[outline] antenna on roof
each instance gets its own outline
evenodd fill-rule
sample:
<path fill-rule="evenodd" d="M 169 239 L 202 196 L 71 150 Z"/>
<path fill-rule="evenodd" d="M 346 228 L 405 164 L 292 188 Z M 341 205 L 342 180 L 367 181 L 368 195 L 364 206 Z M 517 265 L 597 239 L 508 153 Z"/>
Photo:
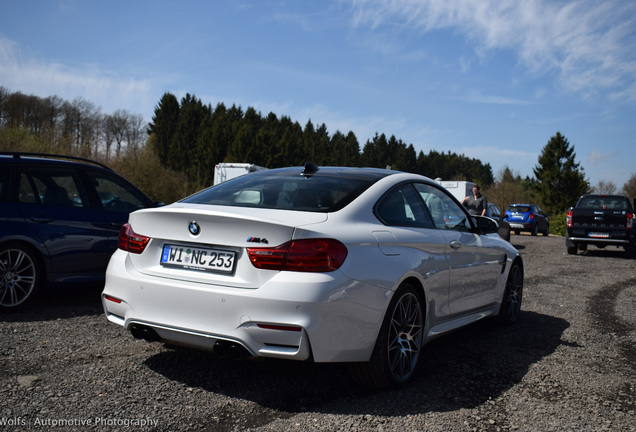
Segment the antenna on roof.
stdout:
<path fill-rule="evenodd" d="M 306 162 L 304 166 L 304 170 L 300 174 L 308 178 L 314 175 L 319 169 L 319 167 L 315 164 L 311 162 Z"/>

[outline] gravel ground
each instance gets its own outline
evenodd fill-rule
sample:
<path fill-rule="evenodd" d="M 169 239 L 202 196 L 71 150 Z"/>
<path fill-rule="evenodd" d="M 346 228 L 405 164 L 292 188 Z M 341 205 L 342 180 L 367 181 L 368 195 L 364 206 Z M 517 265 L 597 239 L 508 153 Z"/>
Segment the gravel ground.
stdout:
<path fill-rule="evenodd" d="M 503 329 L 485 321 L 427 344 L 415 381 L 405 388 L 393 391 L 374 391 L 353 386 L 343 366 L 267 360 L 231 361 L 203 352 L 180 350 L 136 340 L 118 327 L 106 323 L 99 300 L 100 289 L 65 288 L 49 293 L 24 312 L 0 315 L 0 431 L 60 430 L 153 431 L 450 431 L 636 431 L 636 259 L 626 257 L 622 251 L 594 249 L 575 256 L 567 256 L 563 237 L 512 236 L 512 242 L 522 253 L 527 271 L 521 321 L 517 325 Z"/>

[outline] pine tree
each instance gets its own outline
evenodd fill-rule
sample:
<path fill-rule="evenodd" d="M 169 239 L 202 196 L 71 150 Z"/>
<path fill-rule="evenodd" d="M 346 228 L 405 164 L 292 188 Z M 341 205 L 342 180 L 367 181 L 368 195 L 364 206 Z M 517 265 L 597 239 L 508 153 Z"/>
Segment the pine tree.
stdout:
<path fill-rule="evenodd" d="M 534 167 L 533 171 L 537 181 L 533 186 L 535 190 L 542 199 L 544 209 L 549 214 L 558 214 L 576 203 L 579 197 L 589 189 L 589 183 L 585 178 L 584 171 L 575 160 L 576 156 L 574 149 L 563 135 L 558 132 L 547 143 L 538 159 L 538 164 Z"/>
<path fill-rule="evenodd" d="M 155 113 L 153 117 L 153 122 L 149 124 L 148 134 L 154 135 L 153 141 L 158 158 L 162 165 L 168 166 L 168 153 L 177 128 L 180 108 L 177 100 L 175 96 L 169 93 L 165 93 L 158 104 L 155 108 Z"/>

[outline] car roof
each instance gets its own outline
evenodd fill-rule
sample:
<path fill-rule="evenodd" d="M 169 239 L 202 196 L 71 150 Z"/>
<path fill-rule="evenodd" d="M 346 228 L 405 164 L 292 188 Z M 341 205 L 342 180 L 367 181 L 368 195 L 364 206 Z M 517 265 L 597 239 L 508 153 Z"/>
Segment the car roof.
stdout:
<path fill-rule="evenodd" d="M 274 175 L 283 177 L 293 175 L 310 177 L 315 176 L 342 177 L 342 178 L 370 180 L 379 179 L 389 175 L 401 173 L 400 171 L 396 171 L 385 169 L 372 168 L 325 166 L 318 166 L 312 163 L 308 163 L 302 166 L 278 168 L 250 173 L 249 176 L 270 176 Z"/>
<path fill-rule="evenodd" d="M 20 165 L 24 163 L 43 164 L 53 164 L 77 166 L 89 166 L 98 167 L 112 172 L 113 170 L 109 167 L 96 161 L 84 158 L 66 155 L 44 153 L 24 152 L 0 152 L 0 163 L 5 164 Z"/>

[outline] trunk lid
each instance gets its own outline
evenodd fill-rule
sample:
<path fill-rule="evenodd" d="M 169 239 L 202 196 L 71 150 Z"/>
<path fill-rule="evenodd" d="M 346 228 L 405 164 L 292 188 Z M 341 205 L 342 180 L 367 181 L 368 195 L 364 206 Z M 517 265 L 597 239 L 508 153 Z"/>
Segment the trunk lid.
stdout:
<path fill-rule="evenodd" d="M 192 282 L 241 288 L 257 288 L 279 271 L 256 269 L 251 263 L 246 252 L 247 247 L 270 247 L 280 245 L 292 239 L 296 227 L 323 222 L 327 219 L 326 213 L 190 204 L 179 203 L 160 208 L 141 210 L 131 214 L 129 222 L 133 230 L 138 234 L 150 237 L 150 241 L 142 254 L 129 254 L 128 259 L 137 271 L 149 275 Z M 191 230 L 191 225 L 196 225 L 198 230 Z"/>

